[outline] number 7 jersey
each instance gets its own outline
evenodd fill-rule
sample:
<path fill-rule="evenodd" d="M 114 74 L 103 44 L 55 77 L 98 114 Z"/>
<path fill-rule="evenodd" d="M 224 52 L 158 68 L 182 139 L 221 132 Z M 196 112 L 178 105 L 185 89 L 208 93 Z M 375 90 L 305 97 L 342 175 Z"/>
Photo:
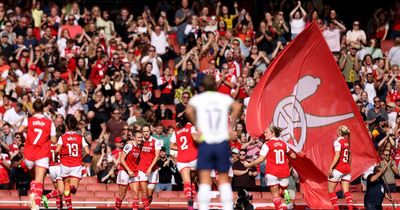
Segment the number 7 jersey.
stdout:
<path fill-rule="evenodd" d="M 27 136 L 26 140 L 25 145 L 24 155 L 27 160 L 34 161 L 50 156 L 50 137 L 56 135 L 56 129 L 54 123 L 48 118 L 41 114 L 36 114 L 29 118 L 30 119 L 25 119 L 22 124 L 24 126 L 27 128 Z"/>
<path fill-rule="evenodd" d="M 177 147 L 178 147 L 177 162 L 186 163 L 193 161 L 197 159 L 198 152 L 197 145 L 194 141 L 192 135 L 192 133 L 196 132 L 195 128 L 192 124 L 188 123 L 181 129 L 175 131 L 172 135 L 170 141 L 172 143 L 176 143 Z"/>
<path fill-rule="evenodd" d="M 74 132 L 70 131 L 66 132 L 66 133 L 59 137 L 57 145 L 61 145 L 60 156 L 61 164 L 65 166 L 71 167 L 80 166 L 82 165 L 82 153 L 83 147 L 88 146 L 83 136 Z"/>

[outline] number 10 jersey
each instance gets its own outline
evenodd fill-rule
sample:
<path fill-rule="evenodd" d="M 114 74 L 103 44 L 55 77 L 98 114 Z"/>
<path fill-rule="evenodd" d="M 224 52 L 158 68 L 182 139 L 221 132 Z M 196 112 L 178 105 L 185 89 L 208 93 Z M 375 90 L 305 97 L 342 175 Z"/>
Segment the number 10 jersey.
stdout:
<path fill-rule="evenodd" d="M 260 152 L 260 156 L 262 156 L 266 157 L 266 174 L 270 174 L 275 176 L 278 178 L 285 178 L 290 176 L 290 172 L 288 160 L 288 155 L 290 151 L 290 150 L 286 143 L 280 139 L 272 138 L 263 144 L 263 145 Z"/>

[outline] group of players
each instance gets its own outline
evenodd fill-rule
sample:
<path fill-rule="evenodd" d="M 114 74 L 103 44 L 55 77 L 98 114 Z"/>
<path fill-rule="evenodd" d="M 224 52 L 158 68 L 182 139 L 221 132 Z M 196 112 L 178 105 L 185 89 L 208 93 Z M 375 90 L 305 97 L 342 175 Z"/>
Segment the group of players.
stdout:
<path fill-rule="evenodd" d="M 181 174 L 184 185 L 184 194 L 188 201 L 188 209 L 193 209 L 193 202 L 195 198 L 195 170 L 198 170 L 198 192 L 197 201 L 199 210 L 209 209 L 210 195 L 212 180 L 210 174 L 212 170 L 218 171 L 219 188 L 222 205 L 224 210 L 233 210 L 233 196 L 228 173 L 231 166 L 230 157 L 230 149 L 228 140 L 232 134 L 232 130 L 241 111 L 241 105 L 228 96 L 215 92 L 215 81 L 211 78 L 206 77 L 204 81 L 205 92 L 194 96 L 190 101 L 186 109 L 186 116 L 190 122 L 182 121 L 178 122 L 177 128 L 171 138 L 171 149 L 177 150 L 177 168 Z M 71 194 L 76 193 L 82 173 L 83 150 L 89 155 L 88 145 L 83 137 L 76 132 L 77 121 L 73 115 L 67 115 L 65 122 L 67 131 L 57 139 L 54 123 L 43 115 L 43 102 L 38 99 L 33 104 L 35 115 L 25 120 L 19 130 L 21 132 L 26 130 L 27 134 L 24 153 L 26 166 L 32 171 L 35 178 L 31 183 L 30 203 L 32 209 L 39 209 L 42 198 L 46 206 L 48 198 L 56 198 L 57 208 L 62 209 L 62 196 L 68 209 L 72 209 Z M 132 131 L 118 158 L 118 168 L 117 183 L 119 187 L 119 193 L 115 200 L 115 209 L 120 209 L 129 187 L 132 193 L 132 209 L 139 209 L 139 195 L 144 209 L 149 210 L 155 185 L 158 181 L 158 172 L 156 164 L 163 144 L 151 136 L 150 126 L 146 125 L 140 130 Z M 289 159 L 296 159 L 296 153 L 292 151 L 286 143 L 279 138 L 281 129 L 273 125 L 265 129 L 265 142 L 261 149 L 259 158 L 249 163 L 245 163 L 245 167 L 252 167 L 266 160 L 266 175 L 267 185 L 270 189 L 276 209 L 287 209 L 286 205 L 282 198 L 285 189 L 289 183 L 290 170 Z M 351 152 L 350 154 L 349 131 L 346 126 L 340 126 L 337 133 L 339 138 L 334 142 L 335 155 L 329 170 L 329 187 L 330 198 L 334 208 L 338 209 L 336 196 L 334 192 L 337 183 L 341 182 L 344 193 L 350 209 L 352 209 L 352 199 L 349 191 Z M 55 190 L 43 197 L 43 181 L 48 168 Z"/>

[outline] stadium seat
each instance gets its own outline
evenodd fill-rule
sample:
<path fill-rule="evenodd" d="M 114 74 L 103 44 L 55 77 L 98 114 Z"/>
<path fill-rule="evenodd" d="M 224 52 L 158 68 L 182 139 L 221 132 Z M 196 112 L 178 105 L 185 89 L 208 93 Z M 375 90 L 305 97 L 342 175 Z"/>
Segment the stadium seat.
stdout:
<path fill-rule="evenodd" d="M 156 197 L 155 195 L 154 197 L 155 197 L 171 199 L 175 198 L 178 199 L 179 197 L 179 193 L 176 191 L 160 191 L 162 192 L 158 192 Z"/>
<path fill-rule="evenodd" d="M 114 193 L 113 192 L 103 191 L 95 191 L 94 194 L 95 197 L 102 197 L 104 198 L 110 196 L 114 197 Z"/>
<path fill-rule="evenodd" d="M 107 191 L 109 191 L 118 192 L 119 188 L 118 190 L 118 185 L 116 184 L 107 184 L 106 187 Z"/>
<path fill-rule="evenodd" d="M 97 177 L 95 176 L 93 177 L 86 177 L 82 178 L 80 183 L 85 184 L 97 184 L 98 182 Z"/>
<path fill-rule="evenodd" d="M 10 197 L 10 191 L 8 190 L 0 190 L 0 198 L 3 197 Z"/>
<path fill-rule="evenodd" d="M 19 206 L 19 203 L 16 203 L 16 201 L 19 201 L 19 197 L 17 196 L 13 196 L 7 195 L 9 196 L 0 196 L 0 201 L 1 201 L 0 205 L 12 205 Z M 8 201 L 10 202 L 5 202 Z"/>
<path fill-rule="evenodd" d="M 87 184 L 86 186 L 86 190 L 89 191 L 106 191 L 106 185 L 104 184 Z"/>
<path fill-rule="evenodd" d="M 155 89 L 154 92 L 155 98 L 158 99 L 160 98 L 161 94 L 161 90 L 157 89 Z"/>
<path fill-rule="evenodd" d="M 262 193 L 262 198 L 265 199 L 267 199 L 272 200 L 272 196 L 273 197 L 271 193 L 269 192 L 262 192 L 261 195 Z"/>
<path fill-rule="evenodd" d="M 167 128 L 167 127 L 172 126 L 174 129 L 176 126 L 176 121 L 174 120 L 161 120 L 162 125 Z"/>

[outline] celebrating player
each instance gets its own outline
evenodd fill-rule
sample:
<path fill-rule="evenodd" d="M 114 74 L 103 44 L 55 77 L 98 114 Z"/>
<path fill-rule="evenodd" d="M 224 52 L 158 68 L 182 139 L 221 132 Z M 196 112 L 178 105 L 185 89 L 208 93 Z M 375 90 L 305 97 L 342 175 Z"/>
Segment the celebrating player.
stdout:
<path fill-rule="evenodd" d="M 148 197 L 142 196 L 142 203 L 150 204 L 152 200 L 152 195 L 154 191 L 155 185 L 158 181 L 158 170 L 156 165 L 162 145 L 160 141 L 157 140 L 151 136 L 150 126 L 145 124 L 142 128 L 142 131 L 144 139 L 142 149 L 140 156 L 139 169 L 139 179 L 141 187 L 142 195 L 144 190 L 148 193 Z"/>
<path fill-rule="evenodd" d="M 350 141 L 350 131 L 346 126 L 342 125 L 337 130 L 337 134 L 338 138 L 334 142 L 334 157 L 328 171 L 328 190 L 330 199 L 333 206 L 335 210 L 339 210 L 338 201 L 335 191 L 338 182 L 340 181 L 343 192 L 344 192 L 346 201 L 348 205 L 348 209 L 351 210 L 353 209 L 353 202 L 352 197 L 349 191 L 349 187 L 351 178 L 351 170 L 350 166 L 351 162 Z"/>
<path fill-rule="evenodd" d="M 127 185 L 129 184 L 132 194 L 133 199 L 132 204 L 132 210 L 139 210 L 139 196 L 138 196 L 140 184 L 138 175 L 138 171 L 139 159 L 141 151 L 143 136 L 140 131 L 136 131 L 133 135 L 134 136 L 130 135 L 130 140 L 126 144 L 123 149 L 120 159 L 119 172 L 117 178 L 117 183 L 119 186 L 119 195 L 115 201 L 115 209 L 119 210 L 121 208 L 122 202 L 126 195 Z M 144 209 L 149 209 L 148 203 L 143 202 Z M 142 198 L 145 197 L 147 198 L 147 191 L 142 192 Z"/>
<path fill-rule="evenodd" d="M 36 99 L 33 104 L 33 108 L 35 113 L 33 116 L 28 119 L 25 119 L 20 127 L 18 132 L 22 133 L 27 127 L 27 138 L 26 138 L 24 154 L 26 167 L 30 170 L 34 168 L 34 179 L 31 183 L 31 192 L 29 196 L 31 209 L 39 209 L 41 201 L 43 190 L 43 185 L 44 177 L 47 171 L 49 165 L 50 143 L 57 143 L 56 133 L 56 129 L 54 124 L 51 119 L 46 118 L 43 114 L 43 110 L 44 106 L 42 101 L 40 99 Z"/>
<path fill-rule="evenodd" d="M 46 195 L 43 195 L 42 198 L 45 207 L 48 208 L 48 199 L 55 198 L 56 198 L 56 205 L 58 209 L 62 209 L 62 195 L 64 191 L 64 186 L 63 181 L 61 175 L 60 159 L 58 154 L 56 152 L 57 148 L 57 144 L 51 144 L 51 149 L 49 167 L 49 171 L 50 177 L 55 189 Z"/>
<path fill-rule="evenodd" d="M 193 182 L 194 174 L 193 172 L 196 170 L 197 160 L 197 156 L 198 152 L 197 149 L 197 145 L 194 141 L 192 137 L 192 133 L 196 133 L 195 127 L 190 123 L 186 122 L 185 118 L 181 118 L 181 122 L 178 123 L 178 128 L 172 135 L 170 140 L 171 144 L 170 148 L 178 151 L 177 156 L 177 167 L 181 175 L 184 185 L 184 192 L 185 196 L 188 201 L 188 209 L 193 209 L 193 201 L 194 197 L 193 193 L 195 190 L 195 183 Z"/>
<path fill-rule="evenodd" d="M 203 81 L 203 85 L 206 91 L 193 97 L 190 101 L 185 111 L 188 118 L 197 129 L 198 134 L 194 135 L 196 141 L 200 142 L 198 151 L 199 153 L 198 158 L 199 180 L 200 182 L 198 196 L 199 210 L 209 210 L 210 195 L 212 180 L 209 172 L 213 169 L 217 170 L 219 174 L 219 189 L 224 210 L 229 210 L 233 209 L 233 200 L 231 184 L 228 176 L 228 172 L 230 167 L 230 147 L 227 140 L 232 136 L 232 132 L 241 110 L 241 105 L 233 100 L 231 97 L 215 91 L 216 86 L 214 78 L 207 75 Z M 229 129 L 229 111 L 232 110 L 230 121 L 231 120 Z"/>
<path fill-rule="evenodd" d="M 281 129 L 275 126 L 270 126 L 265 130 L 264 134 L 266 141 L 263 145 L 261 149 L 259 158 L 250 163 L 244 163 L 244 166 L 248 168 L 259 164 L 266 159 L 266 174 L 267 186 L 269 187 L 273 197 L 273 202 L 276 209 L 282 209 L 287 208 L 282 200 L 283 191 L 287 188 L 289 183 L 290 169 L 288 161 L 288 155 L 292 158 L 296 158 L 296 154 L 290 150 L 288 146 L 285 142 L 278 138 L 280 135 Z"/>
<path fill-rule="evenodd" d="M 59 137 L 57 145 L 57 150 L 60 154 L 61 166 L 61 176 L 64 181 L 64 198 L 68 209 L 72 210 L 72 202 L 71 193 L 74 194 L 76 193 L 79 182 L 82 176 L 82 150 L 84 149 L 87 155 L 89 152 L 89 147 L 84 137 L 74 131 L 77 129 L 77 122 L 76 118 L 72 114 L 68 114 L 65 121 L 67 132 L 60 137 Z"/>

